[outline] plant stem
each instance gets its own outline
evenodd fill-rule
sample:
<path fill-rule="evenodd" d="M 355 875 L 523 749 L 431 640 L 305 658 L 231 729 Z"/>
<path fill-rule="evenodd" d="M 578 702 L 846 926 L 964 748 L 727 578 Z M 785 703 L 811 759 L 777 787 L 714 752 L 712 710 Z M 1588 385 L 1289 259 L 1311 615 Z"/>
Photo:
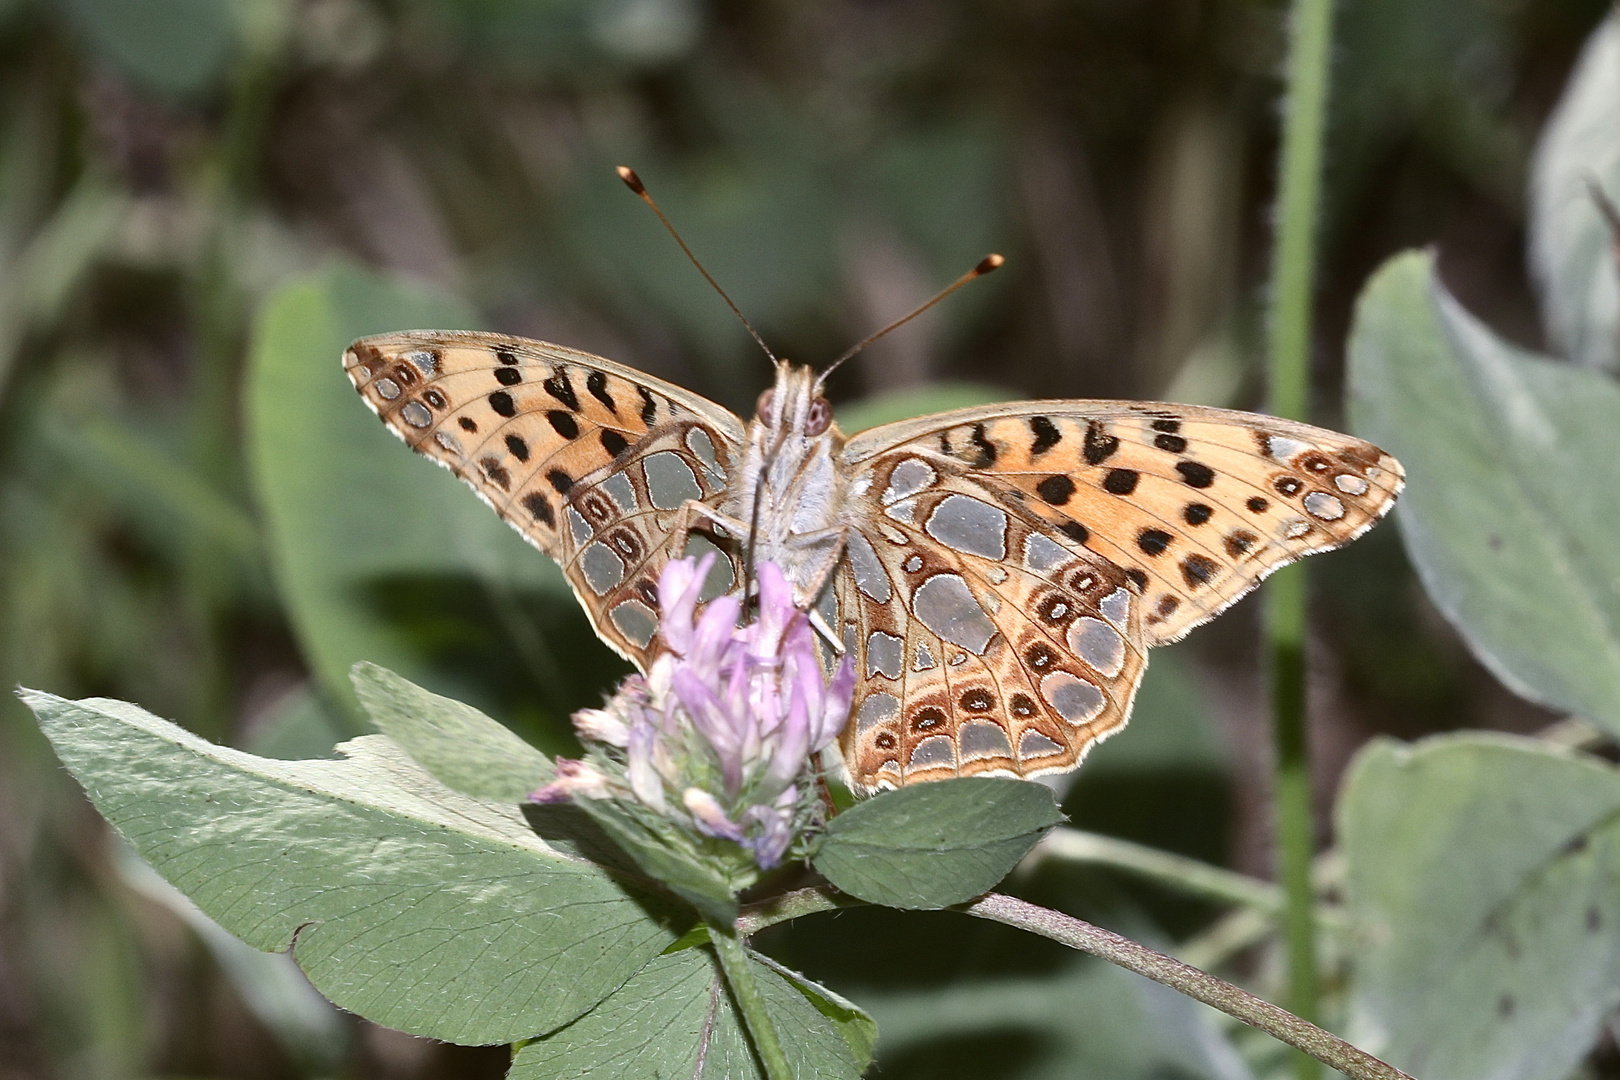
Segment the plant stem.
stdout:
<path fill-rule="evenodd" d="M 1173 958 L 1081 920 L 1002 894 L 992 893 L 972 902 L 950 909 L 1031 932 L 1105 960 L 1170 987 L 1254 1027 L 1357 1080 L 1413 1080 L 1408 1075 L 1313 1024 L 1234 985 Z M 841 893 L 827 885 L 794 891 L 744 908 L 737 923 L 739 934 L 752 934 L 768 926 L 818 912 L 864 906 L 864 902 Z"/>
<path fill-rule="evenodd" d="M 1269 351 L 1269 411 L 1283 418 L 1306 419 L 1313 304 L 1314 264 L 1332 34 L 1333 0 L 1293 0 L 1283 138 L 1279 169 L 1278 223 L 1274 249 Z M 1278 872 L 1285 898 L 1283 919 L 1289 975 L 1288 1002 L 1295 1015 L 1308 1019 L 1316 1015 L 1316 982 L 1310 865 L 1314 838 L 1306 729 L 1305 640 L 1307 594 L 1302 566 L 1278 572 L 1266 590 L 1266 652 L 1269 664 L 1275 757 L 1273 796 Z M 1301 1057 L 1295 1073 L 1304 1080 L 1316 1075 L 1314 1064 Z"/>
<path fill-rule="evenodd" d="M 794 1073 L 781 1044 L 778 1034 L 764 1003 L 746 949 L 734 929 L 710 924 L 710 936 L 726 980 L 741 1013 L 769 1080 L 794 1080 Z"/>
<path fill-rule="evenodd" d="M 1234 985 L 1114 933 L 1072 917 L 1006 895 L 993 893 L 958 909 L 973 916 L 1024 929 L 1098 957 L 1170 987 L 1265 1032 L 1357 1080 L 1412 1080 L 1407 1074 L 1301 1018 Z"/>
<path fill-rule="evenodd" d="M 1020 871 L 1026 872 L 1048 861 L 1084 863 L 1128 871 L 1215 902 L 1252 908 L 1274 916 L 1283 908 L 1282 892 L 1272 884 L 1190 858 L 1132 842 L 1072 828 L 1056 828 L 1037 843 L 1020 863 Z"/>

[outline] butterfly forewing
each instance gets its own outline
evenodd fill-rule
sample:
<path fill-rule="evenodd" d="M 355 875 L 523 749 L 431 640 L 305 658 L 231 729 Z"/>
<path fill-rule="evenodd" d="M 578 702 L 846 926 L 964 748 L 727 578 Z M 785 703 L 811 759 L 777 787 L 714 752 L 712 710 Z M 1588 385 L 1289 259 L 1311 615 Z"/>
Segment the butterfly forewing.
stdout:
<path fill-rule="evenodd" d="M 1251 414 L 1198 407 L 1097 401 L 1049 401 L 986 407 L 908 421 L 864 433 L 847 443 L 842 460 L 853 475 L 848 516 L 866 539 L 852 543 L 844 595 L 849 644 L 861 659 L 856 721 L 844 737 L 853 782 L 864 789 L 984 770 L 1036 775 L 1074 767 L 1092 743 L 1125 725 L 1147 647 L 1172 641 L 1229 606 L 1273 570 L 1300 557 L 1346 544 L 1387 512 L 1402 484 L 1401 466 L 1369 443 L 1313 427 Z M 932 623 L 977 629 L 958 635 L 976 648 L 953 650 L 960 672 L 906 668 L 896 679 L 870 656 L 892 652 L 893 625 L 904 625 L 907 649 Z M 976 756 L 976 748 L 1002 743 L 988 727 L 966 726 L 972 713 L 957 686 L 975 688 L 975 679 L 994 684 L 979 715 L 1015 748 L 1010 761 Z M 1031 730 L 1061 747 L 1043 757 L 1017 753 Z"/>
<path fill-rule="evenodd" d="M 667 559 L 717 547 L 703 538 L 704 521 L 690 520 L 696 534 L 679 527 L 688 501 L 718 506 L 744 434 L 736 417 L 705 399 L 602 358 L 529 340 L 482 333 L 410 332 L 362 339 L 345 352 L 345 369 L 368 405 L 410 446 L 456 473 L 533 544 L 559 562 L 600 637 L 642 667 L 657 621 L 656 580 Z M 734 544 L 723 542 L 706 596 L 730 589 L 739 578 Z"/>

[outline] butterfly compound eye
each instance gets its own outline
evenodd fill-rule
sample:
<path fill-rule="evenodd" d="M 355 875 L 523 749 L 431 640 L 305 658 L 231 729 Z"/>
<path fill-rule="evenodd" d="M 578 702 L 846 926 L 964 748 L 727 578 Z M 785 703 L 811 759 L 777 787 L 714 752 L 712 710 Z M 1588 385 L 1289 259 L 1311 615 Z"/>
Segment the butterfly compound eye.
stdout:
<path fill-rule="evenodd" d="M 763 421 L 769 421 L 774 399 L 774 388 L 768 388 L 759 395 L 756 404 L 756 414 Z"/>
<path fill-rule="evenodd" d="M 805 424 L 805 435 L 809 437 L 819 436 L 829 428 L 832 420 L 832 410 L 830 404 L 825 398 L 817 397 L 810 403 Z"/>

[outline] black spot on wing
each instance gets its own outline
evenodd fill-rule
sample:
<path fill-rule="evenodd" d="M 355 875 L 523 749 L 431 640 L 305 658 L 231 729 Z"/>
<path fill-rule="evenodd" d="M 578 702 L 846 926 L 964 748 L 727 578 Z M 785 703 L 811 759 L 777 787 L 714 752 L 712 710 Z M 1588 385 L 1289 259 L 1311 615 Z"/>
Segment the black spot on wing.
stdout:
<path fill-rule="evenodd" d="M 642 407 L 640 415 L 644 424 L 652 425 L 656 417 L 656 402 L 649 390 L 645 387 L 638 386 L 637 389 L 642 402 Z"/>
<path fill-rule="evenodd" d="M 1188 525 L 1195 526 L 1201 525 L 1208 521 L 1213 513 L 1213 508 L 1206 504 L 1200 503 L 1189 503 L 1183 510 L 1183 519 Z"/>
<path fill-rule="evenodd" d="M 518 361 L 515 355 L 511 352 L 507 350 L 496 350 L 495 355 L 499 363 L 503 365 L 517 365 Z"/>
<path fill-rule="evenodd" d="M 520 462 L 527 462 L 531 453 L 526 442 L 521 436 L 514 434 L 508 434 L 505 438 L 505 443 L 510 453 Z"/>
<path fill-rule="evenodd" d="M 1136 587 L 1136 592 L 1141 593 L 1147 586 L 1148 582 L 1148 578 L 1145 572 L 1138 568 L 1133 567 L 1124 571 L 1128 581 Z"/>
<path fill-rule="evenodd" d="M 465 416 L 458 417 L 458 425 L 465 431 L 472 433 L 477 433 L 478 429 L 476 422 L 469 417 Z"/>
<path fill-rule="evenodd" d="M 1172 453 L 1179 454 L 1185 451 L 1187 446 L 1187 440 L 1183 437 L 1173 434 L 1160 434 L 1154 437 L 1154 445 L 1160 449 Z"/>
<path fill-rule="evenodd" d="M 504 491 L 510 491 L 510 475 L 495 457 L 483 457 L 479 463 L 488 478 Z"/>
<path fill-rule="evenodd" d="M 1036 492 L 1048 504 L 1059 506 L 1066 504 L 1073 495 L 1076 489 L 1074 481 L 1066 475 L 1058 474 L 1044 478 L 1036 486 Z"/>
<path fill-rule="evenodd" d="M 1107 433 L 1103 424 L 1097 421 L 1090 421 L 1087 425 L 1083 451 L 1086 462 L 1091 465 L 1098 465 L 1105 461 L 1117 451 L 1120 444 L 1119 438 Z"/>
<path fill-rule="evenodd" d="M 576 413 L 580 411 L 580 405 L 565 368 L 558 366 L 554 371 L 552 377 L 545 380 L 542 385 L 549 395 L 564 405 L 571 411 Z"/>
<path fill-rule="evenodd" d="M 573 478 L 563 470 L 553 468 L 546 473 L 546 479 L 559 494 L 566 496 L 571 490 L 574 484 Z"/>
<path fill-rule="evenodd" d="M 1247 553 L 1258 543 L 1260 538 L 1253 533 L 1243 530 L 1236 530 L 1225 538 L 1224 545 L 1228 555 L 1234 558 L 1240 557 Z"/>
<path fill-rule="evenodd" d="M 546 413 L 548 421 L 559 436 L 571 440 L 579 435 L 578 423 L 570 413 L 560 410 L 551 410 Z"/>
<path fill-rule="evenodd" d="M 515 416 L 516 410 L 512 397 L 505 391 L 497 391 L 489 395 L 488 401 L 492 409 L 499 415 L 505 418 L 511 418 Z"/>
<path fill-rule="evenodd" d="M 1139 481 L 1139 472 L 1129 469 L 1116 468 L 1111 470 L 1104 476 L 1103 487 L 1105 491 L 1118 496 L 1130 495 L 1136 488 Z"/>
<path fill-rule="evenodd" d="M 494 370 L 498 382 L 507 387 L 518 385 L 523 381 L 521 371 L 515 367 L 501 367 Z"/>
<path fill-rule="evenodd" d="M 522 503 L 534 519 L 543 523 L 547 526 L 554 529 L 556 525 L 555 515 L 549 502 L 541 493 L 531 492 L 523 497 Z"/>
<path fill-rule="evenodd" d="M 1029 418 L 1029 425 L 1034 436 L 1029 452 L 1032 457 L 1040 455 L 1059 443 L 1062 438 L 1061 432 L 1051 419 L 1045 416 L 1034 416 Z"/>
<path fill-rule="evenodd" d="M 630 443 L 618 432 L 609 428 L 602 428 L 600 434 L 600 443 L 615 458 L 626 450 Z"/>
<path fill-rule="evenodd" d="M 994 444 L 988 440 L 984 424 L 980 423 L 973 426 L 970 440 L 977 452 L 977 459 L 973 464 L 978 468 L 987 468 L 995 463 L 997 456 L 997 450 Z"/>
<path fill-rule="evenodd" d="M 1219 564 L 1202 554 L 1191 554 L 1181 561 L 1181 570 L 1183 578 L 1189 587 L 1196 588 L 1206 585 L 1213 579 L 1219 568 Z"/>
<path fill-rule="evenodd" d="M 1269 505 L 1268 500 L 1260 496 L 1253 496 L 1247 500 L 1246 506 L 1249 511 L 1257 514 L 1262 513 L 1268 509 Z"/>
<path fill-rule="evenodd" d="M 1137 537 L 1137 546 L 1145 553 L 1152 556 L 1158 556 L 1166 550 L 1171 541 L 1171 534 L 1159 529 L 1149 528 L 1141 531 Z"/>
<path fill-rule="evenodd" d="M 1089 530 L 1085 525 L 1073 520 L 1060 523 L 1057 527 L 1060 532 L 1078 544 L 1085 544 L 1089 538 L 1090 534 Z"/>
<path fill-rule="evenodd" d="M 589 393 L 617 417 L 616 403 L 607 390 L 607 381 L 605 373 L 598 371 L 592 371 L 587 375 L 586 384 Z"/>
<path fill-rule="evenodd" d="M 1210 487 L 1214 482 L 1215 474 L 1208 466 L 1198 462 L 1190 461 L 1181 461 L 1176 464 L 1176 469 L 1185 483 L 1192 487 L 1202 489 Z"/>
<path fill-rule="evenodd" d="M 1181 424 L 1180 419 L 1168 418 L 1162 418 L 1152 421 L 1151 427 L 1154 431 L 1169 434 L 1175 434 L 1179 431 Z"/>

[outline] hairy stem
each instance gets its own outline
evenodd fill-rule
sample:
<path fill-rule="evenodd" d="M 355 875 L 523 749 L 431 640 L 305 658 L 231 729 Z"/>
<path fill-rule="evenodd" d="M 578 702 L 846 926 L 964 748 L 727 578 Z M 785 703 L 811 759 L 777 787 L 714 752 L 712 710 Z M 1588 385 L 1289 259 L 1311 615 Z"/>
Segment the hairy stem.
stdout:
<path fill-rule="evenodd" d="M 745 948 L 735 929 L 710 924 L 710 937 L 723 972 L 769 1080 L 794 1080 L 794 1073 L 781 1044 L 778 1034 L 764 1003 Z"/>
<path fill-rule="evenodd" d="M 1413 1080 L 1408 1075 L 1317 1026 L 1230 983 L 1121 936 L 1078 919 L 1002 894 L 993 893 L 952 910 L 1029 931 L 1064 945 L 1091 954 L 1170 987 L 1254 1027 L 1357 1080 Z M 801 889 L 743 909 L 737 932 L 748 935 L 771 925 L 806 915 L 864 904 L 827 886 Z"/>
<path fill-rule="evenodd" d="M 1269 351 L 1269 410 L 1277 416 L 1301 420 L 1307 416 L 1315 257 L 1326 107 L 1329 85 L 1333 0 L 1293 0 L 1283 136 L 1279 167 L 1278 223 L 1274 249 Z M 1266 652 L 1269 662 L 1275 751 L 1273 797 L 1278 871 L 1285 897 L 1283 919 L 1289 974 L 1288 1004 L 1295 1013 L 1308 1019 L 1316 1016 L 1316 970 L 1310 872 L 1313 838 L 1306 729 L 1305 647 L 1306 586 L 1302 567 L 1291 567 L 1276 575 L 1266 592 Z M 1307 1080 L 1318 1071 L 1308 1059 L 1300 1058 L 1296 1075 Z"/>

